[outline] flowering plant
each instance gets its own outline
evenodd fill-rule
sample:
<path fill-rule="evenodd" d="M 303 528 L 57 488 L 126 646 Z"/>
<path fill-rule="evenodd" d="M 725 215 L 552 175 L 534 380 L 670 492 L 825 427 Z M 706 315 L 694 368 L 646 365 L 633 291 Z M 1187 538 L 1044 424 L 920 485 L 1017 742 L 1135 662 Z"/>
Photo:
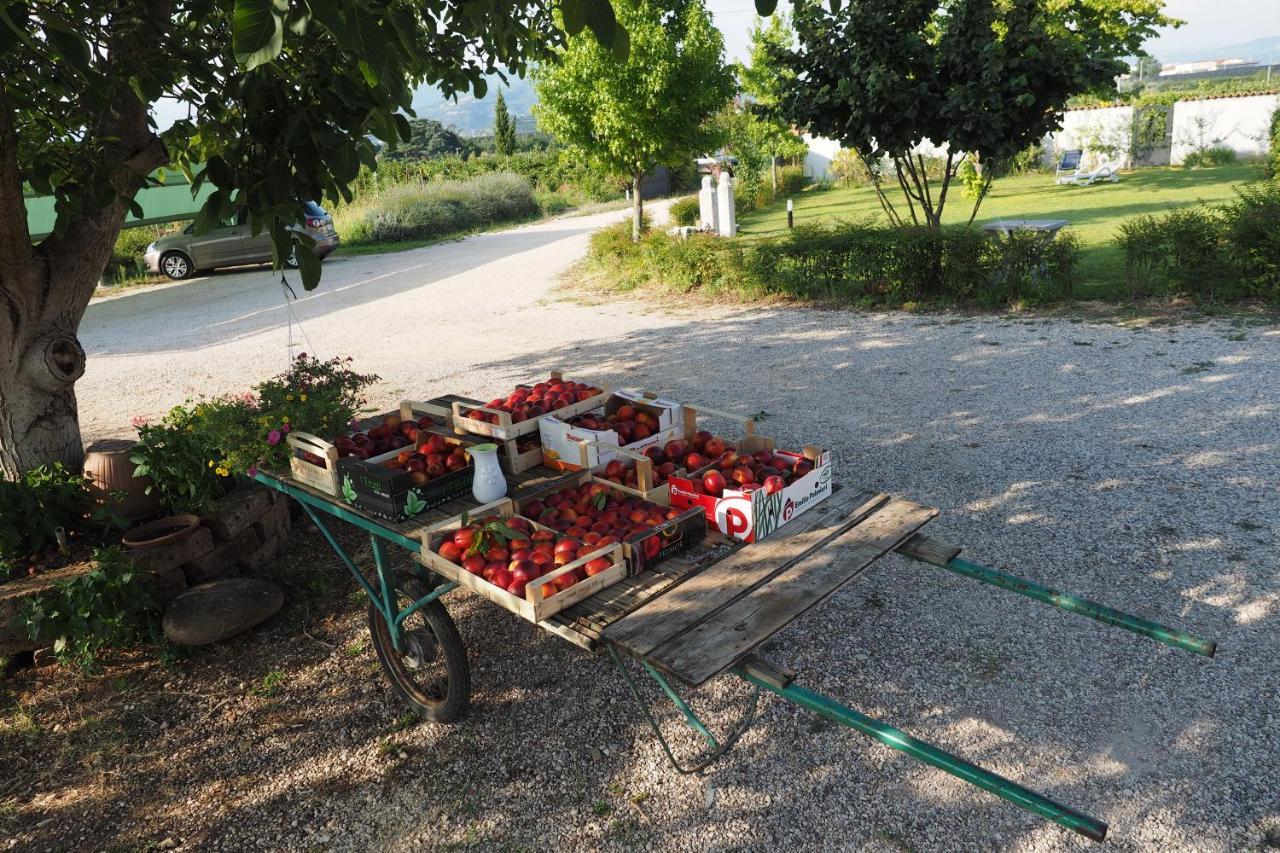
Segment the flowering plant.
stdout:
<path fill-rule="evenodd" d="M 174 512 L 199 511 L 226 491 L 235 475 L 253 475 L 259 467 L 277 470 L 287 469 L 289 452 L 285 438 L 293 429 L 314 432 L 326 438 L 347 427 L 366 402 L 360 393 L 378 377 L 355 373 L 350 366 L 351 358 L 322 361 L 304 353 L 296 358 L 289 370 L 256 386 L 251 394 L 230 395 L 174 408 L 162 421 L 154 424 L 135 418 L 140 441 L 133 455 L 137 476 L 150 475 L 164 505 Z"/>

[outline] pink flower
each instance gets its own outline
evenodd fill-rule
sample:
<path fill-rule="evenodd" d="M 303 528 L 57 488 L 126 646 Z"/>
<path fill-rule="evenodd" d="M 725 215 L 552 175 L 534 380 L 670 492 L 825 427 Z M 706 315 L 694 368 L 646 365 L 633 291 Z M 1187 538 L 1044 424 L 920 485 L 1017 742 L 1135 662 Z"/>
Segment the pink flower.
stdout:
<path fill-rule="evenodd" d="M 247 475 L 250 477 L 255 477 L 258 472 L 257 467 L 251 467 L 247 469 Z"/>
<path fill-rule="evenodd" d="M 270 446 L 275 446 L 280 443 L 282 436 L 281 432 L 277 430 L 271 430 L 268 434 L 267 441 Z"/>
<path fill-rule="evenodd" d="M 287 434 L 291 431 L 291 427 L 289 423 L 285 423 L 281 425 L 280 429 L 283 433 Z"/>
<path fill-rule="evenodd" d="M 145 416 L 137 415 L 131 419 L 131 425 L 136 428 L 147 425 L 148 420 Z"/>

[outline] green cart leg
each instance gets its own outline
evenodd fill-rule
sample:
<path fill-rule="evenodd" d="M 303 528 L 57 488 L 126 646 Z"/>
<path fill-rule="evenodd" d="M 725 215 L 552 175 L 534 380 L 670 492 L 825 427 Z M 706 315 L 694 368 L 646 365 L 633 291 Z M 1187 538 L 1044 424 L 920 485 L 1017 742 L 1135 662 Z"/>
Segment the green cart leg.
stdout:
<path fill-rule="evenodd" d="M 759 688 L 766 689 L 787 700 L 827 718 L 856 730 L 894 749 L 904 752 L 1020 807 L 1096 841 L 1103 841 L 1108 827 L 1104 822 L 1054 802 L 1007 779 L 913 737 L 897 728 L 864 715 L 830 698 L 790 683 L 764 678 L 750 668 L 738 667 L 733 670 L 735 674 Z"/>

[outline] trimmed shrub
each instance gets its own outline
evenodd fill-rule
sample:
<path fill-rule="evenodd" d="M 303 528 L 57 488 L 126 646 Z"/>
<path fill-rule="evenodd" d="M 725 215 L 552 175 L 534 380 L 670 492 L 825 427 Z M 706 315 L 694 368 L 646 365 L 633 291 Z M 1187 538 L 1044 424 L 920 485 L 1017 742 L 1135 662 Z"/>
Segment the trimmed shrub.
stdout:
<path fill-rule="evenodd" d="M 700 212 L 700 207 L 697 195 L 674 200 L 669 207 L 669 215 L 673 225 L 684 226 L 693 226 L 699 224 Z"/>
<path fill-rule="evenodd" d="M 1134 300 L 1145 298 L 1154 294 L 1157 288 L 1163 286 L 1167 255 L 1167 251 L 1159 217 L 1148 215 L 1141 215 L 1123 221 L 1119 227 L 1115 242 L 1125 255 L 1125 279 L 1129 299 Z"/>
<path fill-rule="evenodd" d="M 1260 181 L 1237 188 L 1238 200 L 1222 209 L 1223 225 L 1230 252 L 1247 295 L 1280 301 L 1280 181 Z"/>
<path fill-rule="evenodd" d="M 1270 137 L 1270 147 L 1267 168 L 1269 177 L 1275 180 L 1280 180 L 1280 107 L 1273 114 L 1271 122 Z"/>
<path fill-rule="evenodd" d="M 778 170 L 778 193 L 784 196 L 792 196 L 800 192 L 806 185 L 808 181 L 804 174 L 803 167 L 799 165 L 785 166 Z"/>
<path fill-rule="evenodd" d="M 1190 152 L 1185 156 L 1182 164 L 1184 168 L 1200 168 L 1215 167 L 1234 163 L 1237 159 L 1237 154 L 1233 149 L 1221 146 L 1215 146 Z"/>
<path fill-rule="evenodd" d="M 526 218 L 539 213 L 539 207 L 528 179 L 512 173 L 492 173 L 461 181 L 445 180 L 397 185 L 383 191 L 367 194 L 355 203 L 341 207 L 334 214 L 335 224 L 344 242 L 355 244 L 427 239 L 498 223 Z"/>

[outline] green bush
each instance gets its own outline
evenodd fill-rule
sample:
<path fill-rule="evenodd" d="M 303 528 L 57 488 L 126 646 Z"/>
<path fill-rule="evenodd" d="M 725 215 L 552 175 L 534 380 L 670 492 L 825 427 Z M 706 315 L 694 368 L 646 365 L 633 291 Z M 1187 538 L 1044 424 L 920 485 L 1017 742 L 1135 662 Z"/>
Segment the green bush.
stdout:
<path fill-rule="evenodd" d="M 783 196 L 793 196 L 801 192 L 808 182 L 801 165 L 785 166 L 778 170 L 778 193 Z"/>
<path fill-rule="evenodd" d="M 1231 256 L 1247 295 L 1280 301 L 1280 182 L 1272 180 L 1247 184 L 1237 189 L 1238 200 L 1222 209 L 1223 225 Z"/>
<path fill-rule="evenodd" d="M 669 207 L 669 215 L 673 225 L 686 226 L 694 226 L 699 224 L 700 214 L 700 208 L 698 196 L 690 196 L 674 200 Z"/>
<path fill-rule="evenodd" d="M 1126 278 L 1130 299 L 1162 294 L 1176 294 L 1212 300 L 1259 298 L 1274 300 L 1280 298 L 1280 232 L 1275 223 L 1280 220 L 1280 183 L 1261 181 L 1239 187 L 1235 203 L 1217 207 L 1204 205 L 1180 208 L 1160 216 L 1140 216 L 1122 222 L 1115 241 L 1125 255 Z"/>
<path fill-rule="evenodd" d="M 777 237 L 752 240 L 725 240 L 702 234 L 685 239 L 654 233 L 635 245 L 630 242 L 629 233 L 616 226 L 593 235 L 588 259 L 618 287 L 629 288 L 646 284 L 685 292 L 699 291 L 710 295 L 730 291 L 749 298 L 776 295 L 812 300 L 870 305 L 937 304 L 995 306 L 1017 301 L 1049 301 L 1071 296 L 1079 244 L 1069 233 L 1048 244 L 1027 234 L 1011 241 L 996 240 L 972 229 L 897 229 L 869 221 L 828 226 L 801 225 Z"/>
<path fill-rule="evenodd" d="M 377 243 L 427 239 L 466 231 L 500 222 L 519 220 L 537 214 L 539 209 L 530 180 L 517 174 L 500 172 L 476 176 L 466 180 L 443 180 L 400 184 L 383 191 L 365 194 L 356 201 L 334 211 L 335 225 L 345 243 Z"/>
<path fill-rule="evenodd" d="M 145 643 L 164 643 L 160 625 L 160 610 L 154 599 L 150 585 L 117 548 L 95 550 L 93 557 L 96 564 L 88 573 L 54 581 L 53 590 L 46 596 L 28 599 L 19 615 L 19 624 L 25 625 L 30 637 L 39 642 L 50 642 L 60 662 L 87 670 L 95 669 L 100 653 L 107 648 L 123 649 Z"/>
<path fill-rule="evenodd" d="M 1268 176 L 1274 180 L 1280 180 L 1280 107 L 1272 115 L 1270 131 L 1270 145 L 1267 166 Z"/>
<path fill-rule="evenodd" d="M 68 531 L 81 528 L 86 516 L 92 508 L 92 500 L 87 491 L 85 478 L 66 469 L 59 463 L 27 471 L 19 480 L 0 480 L 0 566 L 28 557 L 55 544 L 58 527 Z"/>
<path fill-rule="evenodd" d="M 109 285 L 143 280 L 149 275 L 143 257 L 146 247 L 157 238 L 173 232 L 178 228 L 184 227 L 185 223 L 177 224 L 131 227 L 122 229 L 103 272 L 103 281 Z"/>
<path fill-rule="evenodd" d="M 1221 146 L 1215 146 L 1192 151 L 1185 156 L 1182 164 L 1184 168 L 1204 168 L 1221 166 L 1236 162 L 1237 154 L 1233 149 Z"/>

